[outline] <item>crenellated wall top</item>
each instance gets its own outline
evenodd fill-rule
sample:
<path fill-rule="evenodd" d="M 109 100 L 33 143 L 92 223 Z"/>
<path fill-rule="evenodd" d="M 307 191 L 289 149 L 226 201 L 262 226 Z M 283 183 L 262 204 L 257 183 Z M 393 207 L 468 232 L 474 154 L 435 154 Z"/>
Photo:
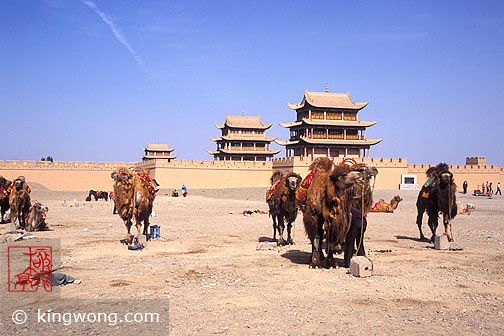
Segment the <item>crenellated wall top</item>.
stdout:
<path fill-rule="evenodd" d="M 404 168 L 408 166 L 406 158 L 355 158 L 354 160 L 358 163 L 364 163 L 370 165 L 385 167 L 404 167 Z M 299 157 L 285 157 L 283 158 L 274 158 L 272 161 L 274 166 L 285 166 L 289 165 L 302 166 L 309 166 L 313 161 L 312 159 Z M 338 158 L 333 161 L 337 164 L 342 163 L 343 159 Z"/>
<path fill-rule="evenodd" d="M 500 168 L 499 166 L 495 165 L 449 165 L 450 172 L 455 172 L 459 173 L 466 172 L 495 172 L 500 173 L 504 172 L 504 168 Z M 408 166 L 409 171 L 412 172 L 419 173 L 417 172 L 425 173 L 426 170 L 432 167 L 436 167 L 436 165 L 418 164 L 412 164 Z"/>
<path fill-rule="evenodd" d="M 137 164 L 137 162 L 105 162 L 83 161 L 56 161 L 52 162 L 48 161 L 36 161 L 0 160 L 0 169 L 71 169 L 94 170 L 110 170 L 115 169 L 122 166 L 133 166 Z"/>

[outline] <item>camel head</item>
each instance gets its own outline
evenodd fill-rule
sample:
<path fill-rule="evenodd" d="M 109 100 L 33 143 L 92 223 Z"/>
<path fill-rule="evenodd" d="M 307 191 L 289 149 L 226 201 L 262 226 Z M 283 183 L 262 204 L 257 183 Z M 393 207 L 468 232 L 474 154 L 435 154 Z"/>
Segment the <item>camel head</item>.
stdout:
<path fill-rule="evenodd" d="M 20 179 L 16 179 L 13 183 L 14 184 L 14 188 L 19 192 L 23 187 L 23 183 Z"/>
<path fill-rule="evenodd" d="M 116 183 L 121 182 L 128 184 L 131 184 L 133 176 L 129 170 L 123 167 L 120 168 L 112 173 L 111 176 L 111 177 Z"/>
<path fill-rule="evenodd" d="M 402 201 L 403 200 L 399 195 L 395 195 L 393 198 L 394 201 L 398 203 Z"/>
<path fill-rule="evenodd" d="M 33 205 L 33 209 L 35 209 L 31 211 L 33 211 L 37 214 L 42 214 L 48 212 L 48 207 L 46 206 L 42 206 L 42 204 L 38 202 L 35 202 Z"/>
<path fill-rule="evenodd" d="M 436 167 L 431 167 L 427 169 L 426 173 L 427 177 L 431 177 L 435 175 L 436 173 L 436 169 L 437 171 Z"/>
<path fill-rule="evenodd" d="M 277 170 L 275 171 L 274 171 L 270 179 L 271 185 L 275 184 L 278 181 L 282 178 L 282 174 L 281 171 Z"/>
<path fill-rule="evenodd" d="M 346 164 L 341 164 L 336 166 L 330 175 L 330 179 L 333 183 L 336 189 L 340 189 L 342 190 L 348 188 L 352 186 L 357 182 L 361 182 L 363 178 L 362 173 L 358 171 L 352 170 L 352 167 Z"/>
<path fill-rule="evenodd" d="M 296 192 L 300 185 L 302 179 L 301 176 L 293 172 L 291 173 L 289 173 L 286 177 L 286 186 L 290 192 Z"/>
<path fill-rule="evenodd" d="M 372 178 L 370 177 L 375 177 L 378 173 L 378 171 L 376 167 L 371 166 L 367 166 L 367 165 L 363 163 L 359 163 L 352 166 L 352 170 L 357 171 L 361 173 L 364 180 L 368 181 Z"/>

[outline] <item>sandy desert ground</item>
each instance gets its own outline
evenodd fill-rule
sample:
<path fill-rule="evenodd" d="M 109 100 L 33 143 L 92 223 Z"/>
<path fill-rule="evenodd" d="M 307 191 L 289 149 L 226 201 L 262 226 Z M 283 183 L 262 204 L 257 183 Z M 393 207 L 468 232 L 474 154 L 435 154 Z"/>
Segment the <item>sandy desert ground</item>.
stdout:
<path fill-rule="evenodd" d="M 215 190 L 191 190 L 188 198 L 171 198 L 161 191 L 154 203 L 155 216 L 150 223 L 161 226 L 161 239 L 149 241 L 144 251 L 130 251 L 118 241 L 125 236 L 125 228 L 118 216 L 112 214 L 112 202 L 84 202 L 85 193 L 51 191 L 35 185 L 32 196 L 49 207 L 47 221 L 52 231 L 36 232 L 38 238 L 61 238 L 62 269 L 57 270 L 78 278 L 81 282 L 61 287 L 61 298 L 74 300 L 131 298 L 152 299 L 158 302 L 169 302 L 169 327 L 172 335 L 392 335 L 444 335 L 448 333 L 460 335 L 504 335 L 504 198 L 499 196 L 489 199 L 457 194 L 458 199 L 464 204 L 468 202 L 476 204 L 476 211 L 471 216 L 457 216 L 453 222 L 455 240 L 452 251 L 433 250 L 432 244 L 419 241 L 415 207 L 416 191 L 375 190 L 375 199 L 384 198 L 387 202 L 397 193 L 405 199 L 394 214 L 369 214 L 365 241 L 366 252 L 374 265 L 374 276 L 367 278 L 352 277 L 345 268 L 315 270 L 308 267 L 310 244 L 304 233 L 301 213 L 294 226 L 295 245 L 257 249 L 258 242 L 267 241 L 272 237 L 272 224 L 267 214 L 249 218 L 240 214 L 245 209 L 266 209 L 264 188 Z M 93 326 L 78 332 L 69 327 L 57 326 L 56 331 L 68 334 L 131 334 L 127 331 Z M 4 331 L 22 334 L 25 330 L 3 324 Z M 79 207 L 70 206 L 74 198 L 80 202 Z M 424 217 L 424 233 L 429 232 Z M 0 232 L 5 232 L 5 225 L 0 225 Z M 145 328 L 149 335 L 156 331 Z"/>

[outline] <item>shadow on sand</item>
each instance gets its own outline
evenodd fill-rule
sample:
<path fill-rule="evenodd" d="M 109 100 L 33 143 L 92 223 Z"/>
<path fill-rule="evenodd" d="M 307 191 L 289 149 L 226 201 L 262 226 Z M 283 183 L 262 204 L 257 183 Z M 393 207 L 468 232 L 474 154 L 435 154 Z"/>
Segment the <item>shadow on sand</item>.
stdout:
<path fill-rule="evenodd" d="M 295 250 L 290 250 L 280 255 L 285 258 L 290 260 L 293 263 L 298 264 L 309 265 L 311 260 L 311 253 L 305 251 Z"/>
<path fill-rule="evenodd" d="M 261 236 L 263 237 L 259 237 L 258 240 L 258 242 L 275 242 L 277 241 L 269 237 Z"/>
<path fill-rule="evenodd" d="M 290 260 L 292 263 L 302 265 L 309 265 L 311 262 L 311 253 L 309 252 L 297 250 L 290 250 L 280 256 Z M 337 266 L 342 267 L 343 267 L 345 261 L 341 258 L 337 258 L 338 255 L 335 255 L 335 261 Z M 325 260 L 325 257 L 322 261 L 322 265 L 325 265 L 326 258 Z"/>
<path fill-rule="evenodd" d="M 401 240 L 411 240 L 419 242 L 430 242 L 430 240 L 428 239 L 422 239 L 415 237 L 410 237 L 406 236 L 396 235 L 395 238 Z"/>

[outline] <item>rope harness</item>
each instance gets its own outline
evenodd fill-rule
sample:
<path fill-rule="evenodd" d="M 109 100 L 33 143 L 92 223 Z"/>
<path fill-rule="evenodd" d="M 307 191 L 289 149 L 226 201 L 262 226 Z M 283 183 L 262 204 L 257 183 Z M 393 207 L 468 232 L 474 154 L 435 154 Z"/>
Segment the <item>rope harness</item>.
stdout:
<path fill-rule="evenodd" d="M 364 223 L 364 188 L 362 188 L 362 193 L 361 197 L 362 199 L 361 204 L 362 204 L 361 223 L 361 230 L 359 243 L 358 247 L 353 256 L 356 256 L 362 244 L 363 239 Z M 376 176 L 373 176 L 373 186 L 371 192 L 371 194 L 373 194 L 375 186 L 376 178 Z"/>
<path fill-rule="evenodd" d="M 448 201 L 449 199 L 448 206 L 448 215 L 450 231 L 450 234 L 452 242 L 454 241 L 452 229 L 451 216 L 452 209 L 451 200 L 451 185 L 452 181 L 450 177 L 450 181 L 448 185 Z"/>

